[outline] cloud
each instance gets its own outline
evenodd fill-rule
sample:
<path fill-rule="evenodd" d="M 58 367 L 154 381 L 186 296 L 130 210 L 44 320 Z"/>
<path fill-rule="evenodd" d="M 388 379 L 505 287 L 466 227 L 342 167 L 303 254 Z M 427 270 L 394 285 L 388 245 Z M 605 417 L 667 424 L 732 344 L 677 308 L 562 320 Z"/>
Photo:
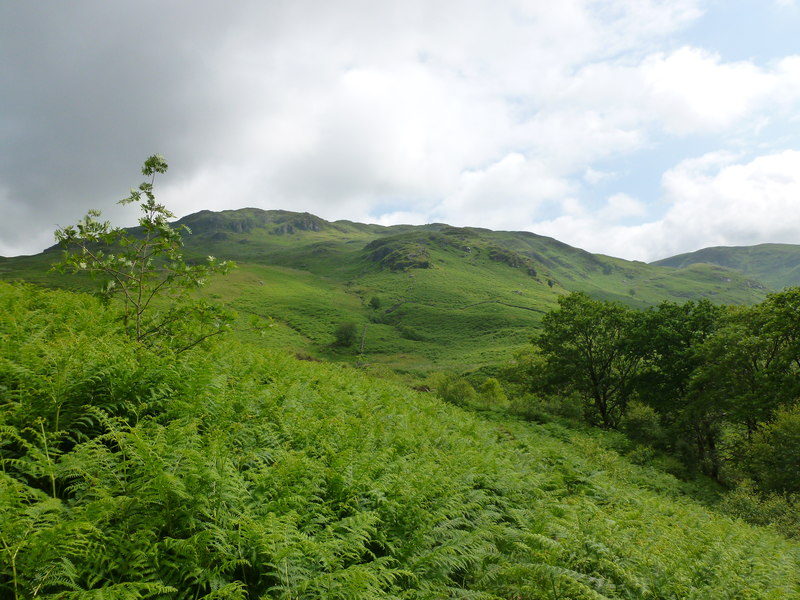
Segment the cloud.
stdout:
<path fill-rule="evenodd" d="M 561 200 L 576 188 L 567 178 L 554 175 L 544 162 L 536 159 L 529 159 L 518 153 L 511 153 L 486 168 L 462 172 L 456 188 L 434 210 L 435 220 L 458 225 L 476 225 L 489 228 L 519 229 L 532 223 L 540 207 L 547 203 Z"/>
<path fill-rule="evenodd" d="M 124 4 L 79 0 L 43 11 L 29 2 L 0 5 L 0 52 L 11 59 L 0 63 L 7 90 L 0 99 L 0 211 L 9 216 L 0 225 L 1 253 L 33 252 L 50 243 L 53 225 L 73 223 L 89 208 L 100 208 L 115 222 L 133 223 L 136 214 L 113 203 L 141 180 L 137 168 L 148 154 L 160 151 L 170 160 L 171 171 L 157 182 L 157 194 L 178 213 L 249 206 L 310 211 L 326 218 L 383 222 L 435 220 L 508 229 L 532 228 L 540 224 L 588 242 L 600 223 L 627 232 L 633 221 L 647 218 L 646 195 L 625 189 L 625 174 L 635 167 L 636 154 L 668 145 L 671 140 L 717 134 L 721 148 L 769 123 L 795 115 L 800 94 L 800 55 L 765 64 L 725 61 L 712 50 L 676 43 L 675 36 L 703 16 L 704 0 L 564 0 L 554 3 L 507 0 L 492 4 L 467 0 L 457 10 L 447 1 L 374 2 L 301 0 L 292 3 L 155 1 Z M 591 192 L 602 187 L 602 207 L 592 210 Z M 606 240 L 605 252 L 619 244 Z"/>
<path fill-rule="evenodd" d="M 720 56 L 698 48 L 683 47 L 669 55 L 659 54 L 648 58 L 641 66 L 641 76 L 652 107 L 661 115 L 661 125 L 670 133 L 685 134 L 700 131 L 718 131 L 729 127 L 769 101 L 778 83 L 779 74 L 766 72 L 750 62 L 722 63 Z"/>
<path fill-rule="evenodd" d="M 746 245 L 765 242 L 800 243 L 800 213 L 797 209 L 800 196 L 800 151 L 788 150 L 780 153 L 760 156 L 748 162 L 726 163 L 726 157 L 714 155 L 698 160 L 684 161 L 664 175 L 663 184 L 666 199 L 672 203 L 663 226 L 671 234 L 683 238 L 691 237 L 708 240 L 710 245 Z"/>
<path fill-rule="evenodd" d="M 622 196 L 612 196 L 601 210 L 592 212 L 579 209 L 568 212 L 556 219 L 535 224 L 538 231 L 591 251 L 602 252 L 625 258 L 649 261 L 699 249 L 698 241 L 702 241 L 702 247 L 750 245 L 762 243 L 800 243 L 800 212 L 798 206 L 800 195 L 800 151 L 789 150 L 742 161 L 740 156 L 722 152 L 712 153 L 683 161 L 665 173 L 661 182 L 667 209 L 662 218 L 641 224 L 625 225 L 625 217 L 643 214 L 643 207 L 638 201 Z"/>

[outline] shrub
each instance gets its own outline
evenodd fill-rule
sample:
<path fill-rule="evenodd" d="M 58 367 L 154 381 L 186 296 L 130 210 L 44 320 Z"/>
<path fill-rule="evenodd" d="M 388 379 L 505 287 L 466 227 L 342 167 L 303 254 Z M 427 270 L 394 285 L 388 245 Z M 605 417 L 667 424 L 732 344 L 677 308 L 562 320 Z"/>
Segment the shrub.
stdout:
<path fill-rule="evenodd" d="M 348 347 L 355 344 L 357 337 L 357 327 L 355 323 L 351 322 L 344 322 L 339 324 L 334 332 L 335 341 L 335 345 L 342 347 Z"/>
<path fill-rule="evenodd" d="M 466 407 L 477 405 L 478 394 L 470 383 L 462 378 L 452 374 L 439 373 L 434 376 L 433 386 L 436 391 L 436 395 L 444 401 L 457 406 Z"/>
<path fill-rule="evenodd" d="M 660 422 L 659 416 L 653 408 L 640 402 L 632 402 L 629 406 L 627 412 L 621 421 L 621 429 L 630 439 L 641 444 L 645 444 L 660 448 L 663 446 L 664 439 L 665 435 Z"/>

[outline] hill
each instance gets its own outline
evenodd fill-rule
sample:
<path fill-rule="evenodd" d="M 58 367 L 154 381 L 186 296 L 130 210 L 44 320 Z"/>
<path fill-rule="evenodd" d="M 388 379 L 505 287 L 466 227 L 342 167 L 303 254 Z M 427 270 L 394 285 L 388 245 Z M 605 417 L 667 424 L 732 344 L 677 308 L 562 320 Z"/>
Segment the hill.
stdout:
<path fill-rule="evenodd" d="M 201 211 L 177 221 L 193 231 L 185 239 L 186 256 L 198 259 L 210 255 L 239 262 L 240 269 L 233 275 L 212 283 L 208 293 L 243 313 L 272 318 L 273 326 L 269 336 L 252 342 L 326 359 L 366 361 L 416 373 L 445 368 L 469 371 L 502 363 L 529 341 L 543 314 L 554 307 L 558 297 L 570 291 L 584 291 L 599 299 L 619 301 L 640 308 L 663 301 L 708 298 L 720 303 L 752 303 L 763 299 L 768 291 L 760 282 L 717 265 L 693 265 L 684 269 L 670 269 L 590 253 L 530 232 L 497 232 L 479 228 L 456 228 L 444 224 L 383 226 L 341 221 L 330 222 L 310 214 L 249 208 L 222 212 Z M 4 259 L 0 264 L 0 277 L 89 290 L 95 283 L 48 273 L 47 268 L 60 255 L 55 247 L 39 255 Z M 353 348 L 333 346 L 335 328 L 344 321 L 356 324 L 359 339 Z"/>
<path fill-rule="evenodd" d="M 652 265 L 682 269 L 701 264 L 714 265 L 736 271 L 746 276 L 762 282 L 773 289 L 780 290 L 786 287 L 800 285 L 800 245 L 780 244 L 760 244 L 760 245 L 741 247 L 713 247 L 671 257 L 651 263 Z"/>
<path fill-rule="evenodd" d="M 330 600 L 360 598 L 592 599 L 719 598 L 800 598 L 800 545 L 773 532 L 724 517 L 696 499 L 701 491 L 655 468 L 636 466 L 624 458 L 629 443 L 617 434 L 569 429 L 557 423 L 526 423 L 498 415 L 481 416 L 343 365 L 302 362 L 283 352 L 266 351 L 235 340 L 176 356 L 154 354 L 115 332 L 114 314 L 89 295 L 0 283 L 0 433 L 0 542 L 0 596 L 10 598 L 301 598 Z"/>

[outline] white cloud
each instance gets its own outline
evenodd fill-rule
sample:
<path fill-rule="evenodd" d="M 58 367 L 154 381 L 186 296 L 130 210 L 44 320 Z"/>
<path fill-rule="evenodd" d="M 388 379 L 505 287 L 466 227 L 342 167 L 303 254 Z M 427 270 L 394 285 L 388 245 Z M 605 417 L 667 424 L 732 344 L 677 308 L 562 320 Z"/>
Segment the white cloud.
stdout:
<path fill-rule="evenodd" d="M 601 209 L 599 213 L 600 219 L 615 222 L 634 217 L 643 217 L 647 212 L 646 206 L 639 200 L 623 193 L 618 193 L 608 198 L 606 206 Z"/>
<path fill-rule="evenodd" d="M 800 151 L 789 150 L 783 152 L 761 156 L 744 163 L 730 153 L 713 153 L 683 161 L 665 174 L 661 183 L 668 209 L 661 219 L 637 225 L 626 225 L 622 222 L 627 216 L 643 214 L 643 206 L 637 200 L 618 195 L 610 197 L 604 208 L 593 213 L 581 210 L 573 210 L 556 219 L 536 224 L 537 231 L 591 251 L 600 252 L 630 259 L 653 260 L 710 246 L 731 246 L 764 243 L 800 243 Z"/>
<path fill-rule="evenodd" d="M 698 48 L 684 47 L 669 55 L 656 55 L 648 58 L 641 67 L 641 75 L 653 107 L 660 115 L 663 127 L 672 133 L 685 134 L 701 131 L 718 131 L 729 127 L 771 99 L 780 78 L 778 74 L 766 72 L 750 62 L 722 63 L 719 56 Z"/>
<path fill-rule="evenodd" d="M 433 212 L 433 219 L 457 225 L 476 225 L 489 228 L 520 229 L 532 222 L 538 210 L 543 204 L 560 200 L 570 193 L 575 187 L 567 178 L 555 176 L 545 163 L 535 159 L 529 159 L 518 153 L 511 153 L 484 169 L 463 172 L 456 187 Z"/>
<path fill-rule="evenodd" d="M 674 245 L 680 239 L 690 238 L 707 240 L 707 245 L 743 245 L 766 242 L 800 242 L 800 212 L 798 206 L 800 195 L 800 151 L 789 150 L 784 152 L 758 157 L 746 163 L 728 163 L 709 161 L 704 165 L 694 161 L 685 161 L 666 173 L 663 179 L 664 195 L 672 204 L 664 221 L 663 229 L 672 236 Z"/>

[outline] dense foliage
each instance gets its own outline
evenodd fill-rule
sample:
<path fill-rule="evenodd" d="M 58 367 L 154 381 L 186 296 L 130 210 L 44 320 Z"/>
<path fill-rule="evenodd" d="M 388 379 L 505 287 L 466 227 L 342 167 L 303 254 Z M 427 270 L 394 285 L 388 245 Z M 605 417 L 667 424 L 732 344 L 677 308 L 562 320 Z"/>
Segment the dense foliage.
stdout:
<path fill-rule="evenodd" d="M 608 433 L 581 433 L 558 426 L 482 419 L 433 398 L 340 366 L 297 361 L 286 355 L 259 351 L 230 341 L 184 354 L 154 353 L 114 330 L 115 312 L 90 297 L 0 283 L 0 597 L 68 599 L 132 598 L 504 598 L 527 599 L 800 598 L 800 548 L 771 533 L 719 516 L 687 499 L 682 483 L 655 470 L 632 466 L 611 447 L 624 442 Z M 494 382 L 480 393 L 498 393 Z M 782 425 L 769 435 L 784 436 Z"/>
<path fill-rule="evenodd" d="M 788 510 L 796 509 L 800 487 L 800 418 L 800 287 L 769 295 L 765 301 L 754 306 L 721 307 L 704 300 L 680 304 L 665 302 L 646 311 L 636 311 L 619 304 L 596 300 L 578 292 L 561 298 L 558 309 L 545 316 L 542 332 L 535 338 L 535 359 L 522 355 L 510 378 L 530 393 L 574 393 L 583 402 L 585 415 L 592 422 L 624 430 L 631 438 L 679 457 L 688 468 L 696 468 L 729 485 L 753 485 L 765 495 L 782 493 Z M 800 518 L 795 518 L 794 533 L 800 535 Z"/>

